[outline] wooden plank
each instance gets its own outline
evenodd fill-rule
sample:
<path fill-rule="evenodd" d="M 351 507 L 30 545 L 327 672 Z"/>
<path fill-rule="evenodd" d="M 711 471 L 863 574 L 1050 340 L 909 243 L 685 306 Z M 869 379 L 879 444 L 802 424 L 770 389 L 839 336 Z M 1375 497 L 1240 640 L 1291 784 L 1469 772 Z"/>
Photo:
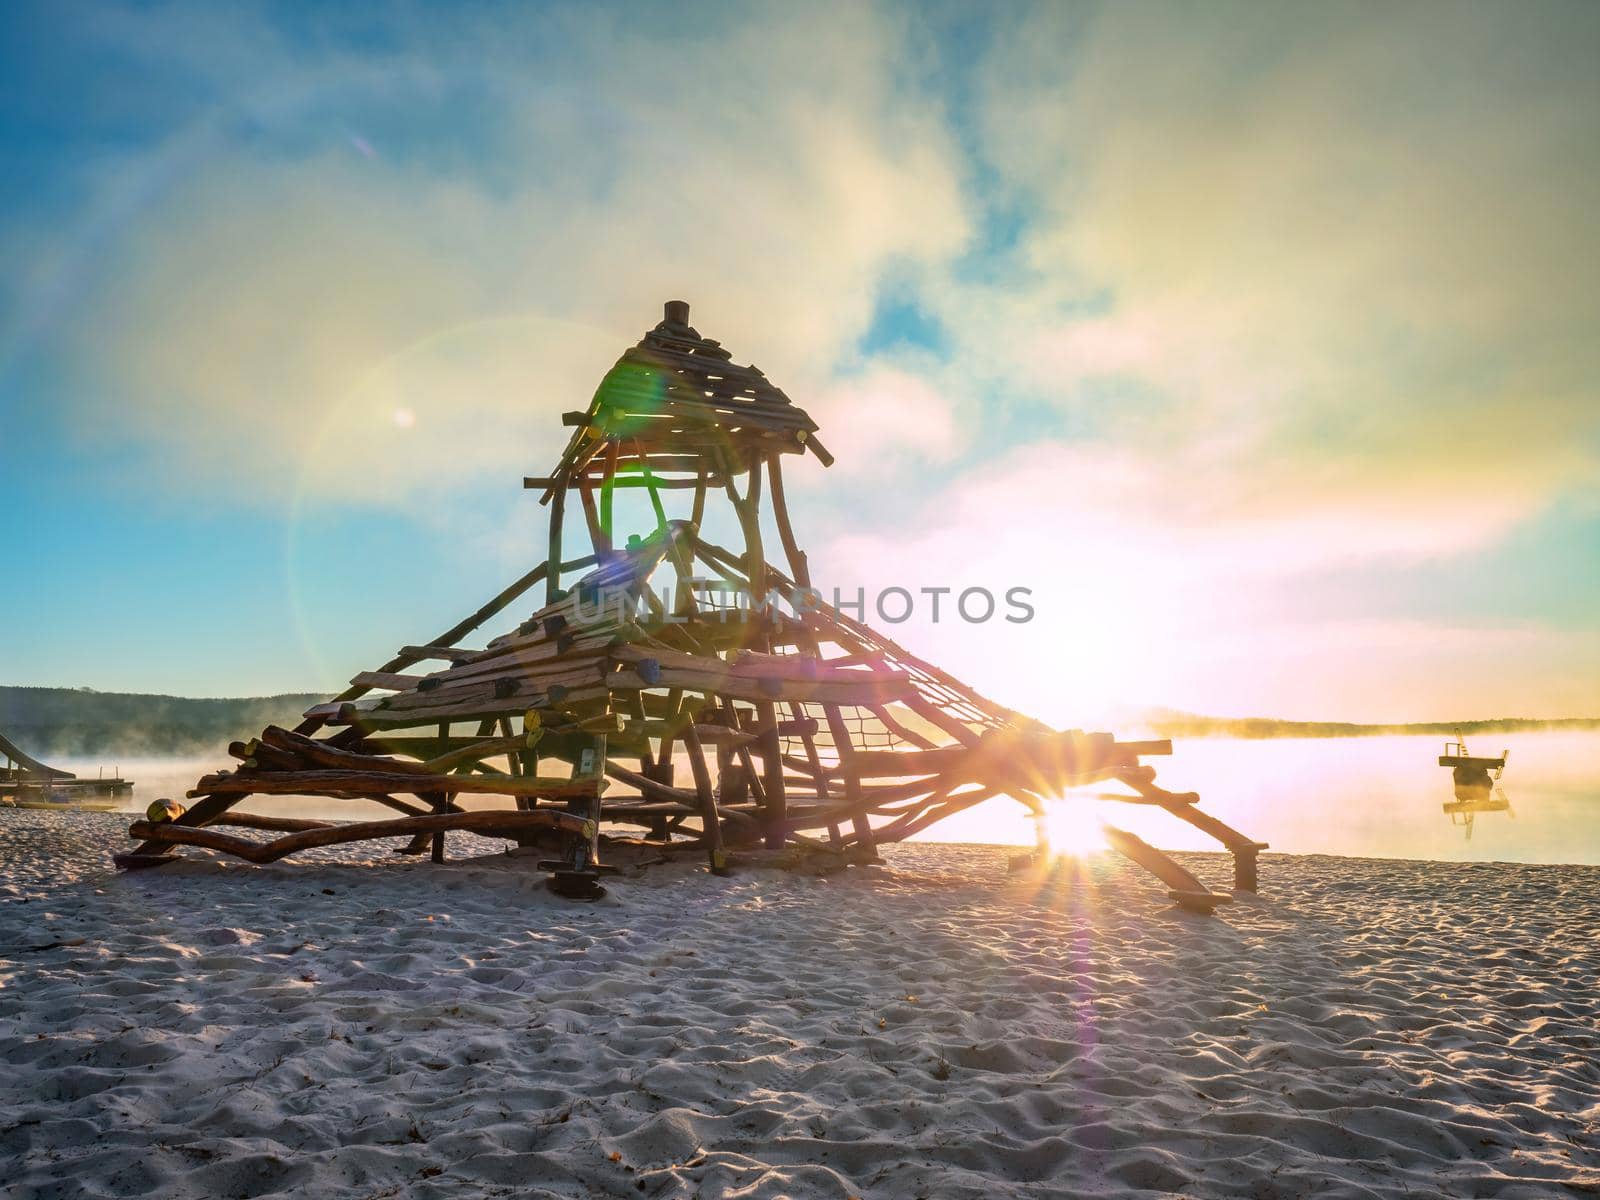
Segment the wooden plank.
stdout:
<path fill-rule="evenodd" d="M 702 821 L 710 872 L 715 875 L 722 875 L 727 873 L 727 857 L 723 842 L 720 814 L 708 767 L 696 727 L 692 724 L 686 727 L 684 734 L 685 748 L 690 760 L 696 795 Z"/>

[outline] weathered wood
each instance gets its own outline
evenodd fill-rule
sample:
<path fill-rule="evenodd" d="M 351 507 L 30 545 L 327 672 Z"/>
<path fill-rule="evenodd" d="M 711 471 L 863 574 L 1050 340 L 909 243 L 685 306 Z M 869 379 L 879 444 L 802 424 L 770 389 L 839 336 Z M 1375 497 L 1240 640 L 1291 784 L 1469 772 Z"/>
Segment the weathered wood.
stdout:
<path fill-rule="evenodd" d="M 230 812 L 209 823 L 213 826 L 237 827 L 280 832 L 298 832 L 332 827 L 334 823 L 311 819 L 276 817 L 238 812 Z"/>
<path fill-rule="evenodd" d="M 555 797 L 582 795 L 594 791 L 594 781 L 557 778 L 525 778 L 397 773 L 392 771 L 308 770 L 254 775 L 222 773 L 203 777 L 189 796 L 266 794 L 283 795 L 327 795 L 366 798 L 396 792 L 424 795 L 428 793 Z"/>
<path fill-rule="evenodd" d="M 546 583 L 546 605 L 553 603 L 559 598 L 562 556 L 562 529 L 564 517 L 565 490 L 556 490 L 553 495 L 549 520 Z"/>
<path fill-rule="evenodd" d="M 397 797 L 415 795 L 436 810 L 427 820 L 466 816 L 456 798 L 466 794 L 506 795 L 521 818 L 547 811 L 542 802 L 565 800 L 590 832 L 567 835 L 565 883 L 594 874 L 599 821 L 645 825 L 658 840 L 691 837 L 696 816 L 714 869 L 720 869 L 723 839 L 812 846 L 808 832 L 824 828 L 835 846 L 869 858 L 877 842 L 903 839 L 991 796 L 1005 795 L 1039 815 L 1044 796 L 1109 779 L 1132 790 L 1125 801 L 1160 807 L 1214 837 L 1234 853 L 1236 887 L 1254 886 L 1259 844 L 1198 810 L 1198 795 L 1160 788 L 1144 758 L 1171 753 L 1165 739 L 1117 743 L 1110 735 L 1056 731 L 998 704 L 833 606 L 801 601 L 812 575 L 786 505 L 781 455 L 807 451 L 830 463 L 809 416 L 761 374 L 688 326 L 687 306 L 678 304 L 603 380 L 588 409 L 562 418 L 571 432 L 553 473 L 530 482 L 549 508 L 548 560 L 441 637 L 403 649 L 388 665 L 355 675 L 350 690 L 309 710 L 302 726 L 229 746 L 241 768 L 203 778 L 191 793 L 201 799 L 176 829 L 202 832 L 244 794 L 314 794 L 384 803 L 417 820 L 424 810 Z M 545 604 L 479 651 L 455 644 L 543 579 Z M 644 538 L 622 538 L 614 527 L 614 491 L 620 487 L 646 487 L 656 528 Z M 1214 895 L 1124 838 L 1120 845 L 1164 877 L 1179 902 L 1200 910 Z M 565 493 L 576 487 L 595 554 L 564 561 Z M 715 488 L 740 525 L 734 550 L 699 536 Z M 788 572 L 766 561 L 763 544 L 764 488 Z M 664 494 L 671 487 L 693 489 L 691 522 L 669 520 Z M 444 824 L 413 831 L 407 851 L 444 853 Z M 673 751 L 680 737 L 694 775 L 694 789 L 673 786 Z M 658 597 L 651 575 L 669 559 L 675 573 L 673 597 Z M 166 861 L 165 847 L 151 841 L 128 860 Z M 824 716 L 830 753 L 805 705 Z M 344 727 L 317 740 L 306 736 L 325 724 Z M 537 774 L 541 759 L 556 760 L 553 772 Z M 309 825 L 277 832 L 323 834 Z M 601 800 L 608 779 L 619 789 Z"/>
<path fill-rule="evenodd" d="M 690 725 L 685 729 L 684 738 L 686 751 L 689 756 L 711 872 L 717 876 L 727 872 L 727 858 L 722 837 L 721 818 L 707 763 L 696 726 Z"/>
<path fill-rule="evenodd" d="M 783 489 L 779 455 L 769 455 L 766 460 L 769 477 L 771 502 L 780 539 L 790 566 L 794 580 L 801 588 L 810 589 L 811 584 L 807 559 L 799 547 L 792 528 Z"/>
<path fill-rule="evenodd" d="M 490 836 L 502 833 L 523 833 L 544 827 L 585 836 L 593 822 L 547 807 L 530 812 L 504 811 L 474 811 L 323 826 L 262 843 L 217 832 L 209 828 L 196 828 L 172 822 L 155 824 L 145 821 L 133 822 L 129 836 L 159 845 L 192 845 L 234 855 L 260 865 L 274 862 L 299 851 L 359 841 L 466 829 Z"/>
<path fill-rule="evenodd" d="M 376 771 L 398 772 L 422 776 L 429 774 L 428 769 L 420 764 L 354 752 L 338 748 L 277 726 L 268 726 L 260 736 L 263 743 L 291 755 L 308 764 L 333 770 Z"/>

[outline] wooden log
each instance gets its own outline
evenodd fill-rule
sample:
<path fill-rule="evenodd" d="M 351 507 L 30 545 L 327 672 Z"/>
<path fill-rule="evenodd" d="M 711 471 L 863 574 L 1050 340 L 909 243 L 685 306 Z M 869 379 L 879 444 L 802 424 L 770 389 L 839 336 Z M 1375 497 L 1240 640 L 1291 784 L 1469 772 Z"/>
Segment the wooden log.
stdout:
<path fill-rule="evenodd" d="M 387 794 L 362 797 L 409 816 L 420 816 L 427 815 L 428 810 L 424 808 Z M 460 811 L 452 804 L 451 809 Z"/>
<path fill-rule="evenodd" d="M 903 698 L 907 706 L 919 716 L 928 721 L 959 742 L 969 745 L 975 745 L 981 736 L 968 725 L 948 715 L 940 708 L 923 698 L 919 693 L 914 692 Z"/>
<path fill-rule="evenodd" d="M 198 827 L 214 822 L 243 800 L 248 793 L 223 795 L 208 795 L 192 806 L 172 824 L 188 827 Z M 146 840 L 129 855 L 113 856 L 117 859 L 127 858 L 132 866 L 151 865 L 137 860 L 157 858 L 162 845 L 154 841 Z"/>
<path fill-rule="evenodd" d="M 261 735 L 261 742 L 314 766 L 331 770 L 384 771 L 397 772 L 422 776 L 430 773 L 426 767 L 420 764 L 341 749 L 277 726 L 268 726 Z"/>
<path fill-rule="evenodd" d="M 589 480 L 579 480 L 580 497 L 592 544 L 597 554 L 604 556 L 613 552 L 613 546 L 609 533 L 602 524 L 597 510 L 594 495 L 594 486 Z"/>
<path fill-rule="evenodd" d="M 887 706 L 876 705 L 870 707 L 870 711 L 880 720 L 891 733 L 917 748 L 928 749 L 935 749 L 937 744 L 897 719 Z"/>
<path fill-rule="evenodd" d="M 610 489 L 630 489 L 652 487 L 668 490 L 685 490 L 699 486 L 697 480 L 692 478 L 672 478 L 656 476 L 651 482 L 639 476 L 623 475 L 618 477 L 609 484 Z M 561 493 L 560 487 L 570 486 L 574 481 L 560 479 L 556 477 L 525 477 L 524 486 L 531 488 L 551 488 L 553 495 Z M 582 478 L 580 483 L 597 484 L 603 481 L 603 476 L 587 476 Z"/>
<path fill-rule="evenodd" d="M 611 761 L 607 761 L 604 767 L 604 773 L 611 778 L 637 788 L 642 794 L 662 800 L 691 805 L 699 803 L 696 792 L 663 783 Z"/>
<path fill-rule="evenodd" d="M 766 824 L 766 845 L 768 849 L 782 849 L 786 839 L 787 806 L 786 785 L 774 704 L 768 700 L 757 702 L 759 746 L 764 763 L 763 788 L 767 801 Z"/>
<path fill-rule="evenodd" d="M 701 742 L 733 747 L 738 746 L 749 746 L 758 740 L 758 735 L 713 724 L 696 724 L 691 726 Z"/>
<path fill-rule="evenodd" d="M 710 872 L 715 875 L 727 874 L 727 857 L 723 842 L 720 813 L 697 727 L 691 723 L 684 732 L 685 749 L 689 757 L 702 824 Z"/>
<path fill-rule="evenodd" d="M 593 822 L 549 807 L 527 812 L 509 811 L 472 811 L 325 826 L 295 833 L 264 843 L 172 822 L 157 824 L 137 820 L 130 828 L 129 835 L 159 845 L 191 845 L 231 854 L 257 864 L 269 864 L 297 851 L 366 840 L 467 829 L 487 835 L 523 833 L 544 827 L 587 837 Z"/>
<path fill-rule="evenodd" d="M 1171 889 L 1175 900 L 1181 894 L 1187 896 L 1212 895 L 1198 879 L 1168 856 L 1129 832 L 1106 825 L 1102 827 L 1107 841 L 1110 846 L 1154 875 Z M 1178 901 L 1192 908 L 1195 902 Z M 1218 903 L 1230 898 L 1219 895 Z"/>
<path fill-rule="evenodd" d="M 618 483 L 617 474 L 620 445 L 618 440 L 612 439 L 606 445 L 605 458 L 600 497 L 600 524 L 605 537 L 609 540 L 614 537 L 614 490 Z"/>
<path fill-rule="evenodd" d="M 546 590 L 546 604 L 555 603 L 560 591 L 562 544 L 562 529 L 564 518 L 565 490 L 559 488 L 553 494 L 548 530 Z"/>
<path fill-rule="evenodd" d="M 260 775 L 230 774 L 207 775 L 188 793 L 191 797 L 260 794 L 287 795 L 310 795 L 329 794 L 367 798 L 397 792 L 423 795 L 436 791 L 452 796 L 460 794 L 487 794 L 513 796 L 563 797 L 589 794 L 595 790 L 595 780 L 528 777 L 524 778 L 400 773 L 391 771 L 308 770 Z"/>
<path fill-rule="evenodd" d="M 781 542 L 788 560 L 794 580 L 801 588 L 810 589 L 811 585 L 806 556 L 800 549 L 794 535 L 783 489 L 779 456 L 774 454 L 766 458 L 773 512 Z"/>
<path fill-rule="evenodd" d="M 320 820 L 276 817 L 238 812 L 230 812 L 211 822 L 210 826 L 228 826 L 280 832 L 295 832 L 332 827 L 334 823 Z"/>
<path fill-rule="evenodd" d="M 476 741 L 471 745 L 443 753 L 421 764 L 427 771 L 437 774 L 449 773 L 459 767 L 503 754 L 513 754 L 530 749 L 538 744 L 541 729 L 536 731 Z"/>
<path fill-rule="evenodd" d="M 825 467 L 831 467 L 834 461 L 834 457 L 813 434 L 807 437 L 803 444 L 805 449 L 812 451 Z"/>
<path fill-rule="evenodd" d="M 694 529 L 698 531 L 703 521 L 705 502 L 708 484 L 708 474 L 703 464 L 697 474 L 690 521 Z"/>
<path fill-rule="evenodd" d="M 797 704 L 790 704 L 794 720 L 779 724 L 780 733 L 785 724 L 794 727 L 811 726 L 799 733 L 806 752 L 805 765 L 812 776 L 819 800 L 825 807 L 831 798 L 826 780 L 828 772 L 819 755 L 814 736 L 817 730 L 817 722 L 804 718 L 802 707 Z M 829 820 L 824 822 L 828 830 L 830 843 L 836 847 L 841 844 L 841 833 L 836 821 Z"/>
<path fill-rule="evenodd" d="M 847 725 L 837 704 L 826 704 L 823 709 L 841 766 L 845 768 L 845 800 L 850 813 L 854 841 L 869 849 L 875 848 L 876 840 L 870 821 L 862 810 L 860 777 L 848 770 L 856 751 Z"/>
<path fill-rule="evenodd" d="M 675 687 L 711 694 L 720 694 L 749 703 L 784 700 L 864 706 L 887 701 L 904 700 L 914 694 L 912 682 L 905 676 L 865 678 L 858 682 L 789 680 L 773 678 L 758 679 L 729 669 L 710 666 L 703 670 L 662 667 L 658 681 L 652 683 L 631 669 L 616 670 L 605 677 L 605 686 L 612 690 L 635 690 L 656 686 Z"/>

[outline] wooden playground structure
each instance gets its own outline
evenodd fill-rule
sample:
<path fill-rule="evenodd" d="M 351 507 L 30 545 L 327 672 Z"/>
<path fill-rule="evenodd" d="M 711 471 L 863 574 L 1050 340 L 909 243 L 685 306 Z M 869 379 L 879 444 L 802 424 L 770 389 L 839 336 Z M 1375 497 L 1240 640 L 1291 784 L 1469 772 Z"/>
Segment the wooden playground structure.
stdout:
<path fill-rule="evenodd" d="M 115 859 L 124 868 L 162 865 L 188 844 L 265 864 L 306 848 L 401 835 L 405 852 L 444 858 L 446 833 L 466 829 L 543 851 L 554 889 L 575 898 L 597 894 L 605 830 L 625 832 L 667 854 L 703 854 L 713 872 L 724 873 L 733 847 L 824 849 L 856 861 L 993 796 L 1010 796 L 1034 814 L 1042 863 L 1046 806 L 1068 789 L 1117 784 L 1097 797 L 1158 807 L 1214 837 L 1233 855 L 1235 889 L 1255 891 L 1258 844 L 1199 809 L 1195 793 L 1166 791 L 1144 759 L 1171 753 L 1170 741 L 1117 741 L 1111 734 L 1055 730 L 992 701 L 820 599 L 785 506 L 782 459 L 809 454 L 830 465 L 813 420 L 763 375 L 690 327 L 688 304 L 668 301 L 662 320 L 606 374 L 587 409 L 563 415 L 572 436 L 550 476 L 524 480 L 549 510 L 547 559 L 446 632 L 402 649 L 291 730 L 275 727 L 230 748 L 238 767 L 200 778 L 172 819 L 135 821 L 129 833 L 140 845 Z M 248 815 L 235 807 L 252 794 L 317 796 L 376 802 L 397 813 L 392 819 L 337 823 Z M 1230 899 L 1133 834 L 1107 827 L 1108 843 L 1156 875 L 1182 906 L 1203 913 Z M 523 622 L 477 647 L 466 643 L 536 588 L 543 601 Z M 613 520 L 619 494 L 649 501 L 645 534 L 620 539 Z M 739 536 L 733 549 L 708 542 L 702 532 L 718 514 Z M 279 835 L 265 841 L 222 830 L 229 826 Z M 767 558 L 770 533 L 783 553 L 782 569 Z"/>

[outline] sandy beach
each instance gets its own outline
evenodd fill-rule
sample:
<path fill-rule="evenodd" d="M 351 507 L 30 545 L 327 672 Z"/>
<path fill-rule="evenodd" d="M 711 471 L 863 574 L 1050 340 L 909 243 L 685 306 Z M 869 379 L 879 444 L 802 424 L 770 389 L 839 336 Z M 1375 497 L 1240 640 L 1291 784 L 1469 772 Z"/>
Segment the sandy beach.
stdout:
<path fill-rule="evenodd" d="M 498 856 L 499 843 L 454 838 L 452 864 L 381 860 L 359 847 L 265 868 L 196 860 L 154 872 L 118 876 L 107 861 L 125 817 L 7 811 L 0 819 L 0 1192 L 7 1196 L 540 1196 L 935 1197 L 1056 1196 L 1544 1196 L 1600 1194 L 1599 868 L 1268 856 L 1265 891 L 1208 920 L 1175 912 L 1147 876 L 1107 855 L 1042 882 L 1005 876 L 1005 848 L 915 843 L 888 849 L 886 865 L 820 879 L 760 869 L 723 881 L 687 863 L 616 881 L 603 902 L 557 901 L 525 861 Z M 1226 859 L 1189 854 L 1186 866 L 1224 887 Z"/>

